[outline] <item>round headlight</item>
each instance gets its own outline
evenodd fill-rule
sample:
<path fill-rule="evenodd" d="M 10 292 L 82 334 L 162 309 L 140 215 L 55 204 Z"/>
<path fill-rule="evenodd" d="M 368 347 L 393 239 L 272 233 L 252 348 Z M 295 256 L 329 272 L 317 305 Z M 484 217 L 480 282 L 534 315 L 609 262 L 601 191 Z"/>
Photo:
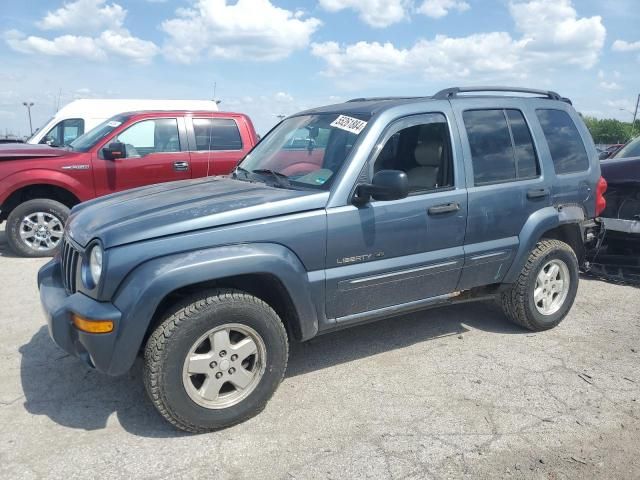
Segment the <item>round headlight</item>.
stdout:
<path fill-rule="evenodd" d="M 102 249 L 100 245 L 95 245 L 92 249 L 90 253 L 89 262 L 89 269 L 90 275 L 94 285 L 98 286 L 101 276 L 102 272 L 103 258 L 103 253 Z"/>

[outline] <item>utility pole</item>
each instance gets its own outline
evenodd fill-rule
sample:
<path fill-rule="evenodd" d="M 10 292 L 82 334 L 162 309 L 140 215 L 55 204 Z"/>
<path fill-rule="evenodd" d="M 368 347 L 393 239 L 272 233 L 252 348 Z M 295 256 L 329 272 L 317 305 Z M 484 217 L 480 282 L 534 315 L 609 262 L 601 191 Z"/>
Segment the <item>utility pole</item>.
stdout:
<path fill-rule="evenodd" d="M 27 108 L 28 114 L 29 123 L 30 131 L 30 135 L 33 135 L 33 131 L 31 113 L 31 107 L 35 105 L 34 104 L 33 102 L 26 102 L 26 101 L 22 104 Z"/>
<path fill-rule="evenodd" d="M 640 105 L 640 94 L 638 94 L 636 105 L 633 118 L 632 129 L 632 137 L 636 129 L 635 128 L 636 121 L 637 119 L 638 109 Z"/>

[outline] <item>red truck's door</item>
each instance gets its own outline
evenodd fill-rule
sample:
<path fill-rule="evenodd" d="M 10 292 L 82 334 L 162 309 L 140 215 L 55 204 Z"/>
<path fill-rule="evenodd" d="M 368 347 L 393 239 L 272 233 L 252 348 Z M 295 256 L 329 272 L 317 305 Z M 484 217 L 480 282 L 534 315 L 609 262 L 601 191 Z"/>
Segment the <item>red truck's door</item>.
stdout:
<path fill-rule="evenodd" d="M 216 114 L 209 116 L 205 114 L 194 114 L 191 126 L 187 118 L 187 130 L 191 132 L 192 146 L 191 156 L 193 167 L 193 177 L 229 174 L 252 147 L 255 142 L 247 124 L 242 118 L 227 118 L 221 117 Z"/>
<path fill-rule="evenodd" d="M 94 158 L 94 176 L 97 196 L 146 185 L 191 178 L 191 168 L 184 127 L 183 118 L 167 118 L 143 119 L 131 125 L 99 148 Z M 126 157 L 114 160 L 102 159 L 101 148 L 114 141 L 123 142 L 126 146 Z"/>

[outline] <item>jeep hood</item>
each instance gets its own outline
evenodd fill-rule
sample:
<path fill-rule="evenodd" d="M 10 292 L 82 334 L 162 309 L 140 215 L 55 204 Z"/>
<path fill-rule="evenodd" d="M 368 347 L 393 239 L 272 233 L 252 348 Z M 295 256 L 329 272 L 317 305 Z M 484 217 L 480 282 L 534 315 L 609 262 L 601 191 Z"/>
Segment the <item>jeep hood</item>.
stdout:
<path fill-rule="evenodd" d="M 305 191 L 272 187 L 261 183 L 253 183 L 221 177 L 213 177 L 159 184 L 121 192 L 84 203 L 74 208 L 67 224 L 68 235 L 76 242 L 85 247 L 92 239 L 99 238 L 105 248 L 175 234 L 316 209 L 325 207 L 328 199 L 328 192 Z"/>
<path fill-rule="evenodd" d="M 28 159 L 50 157 L 59 157 L 67 155 L 73 152 L 65 149 L 52 147 L 45 145 L 36 145 L 15 143 L 17 144 L 0 144 L 0 161 L 7 160 L 11 160 Z"/>

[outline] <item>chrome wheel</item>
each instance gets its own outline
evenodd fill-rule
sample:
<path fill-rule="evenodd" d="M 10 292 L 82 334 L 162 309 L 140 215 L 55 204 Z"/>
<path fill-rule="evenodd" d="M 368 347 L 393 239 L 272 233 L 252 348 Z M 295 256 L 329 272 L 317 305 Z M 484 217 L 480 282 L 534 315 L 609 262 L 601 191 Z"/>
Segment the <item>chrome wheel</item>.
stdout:
<path fill-rule="evenodd" d="M 196 341 L 187 354 L 183 368 L 183 383 L 187 393 L 194 402 L 206 408 L 215 409 L 227 408 L 237 404 L 246 398 L 258 385 L 264 373 L 266 364 L 266 349 L 263 339 L 254 329 L 242 324 L 225 324 L 207 332 Z"/>
<path fill-rule="evenodd" d="M 537 275 L 534 291 L 534 302 L 538 312 L 544 315 L 551 315 L 557 312 L 562 306 L 567 298 L 570 286 L 570 277 L 569 270 L 565 262 L 557 258 L 546 263 Z"/>
<path fill-rule="evenodd" d="M 62 239 L 64 228 L 62 220 L 50 213 L 44 212 L 35 212 L 29 214 L 23 218 L 20 224 L 20 237 L 23 243 L 33 250 L 42 251 L 46 251 L 55 249 Z"/>

